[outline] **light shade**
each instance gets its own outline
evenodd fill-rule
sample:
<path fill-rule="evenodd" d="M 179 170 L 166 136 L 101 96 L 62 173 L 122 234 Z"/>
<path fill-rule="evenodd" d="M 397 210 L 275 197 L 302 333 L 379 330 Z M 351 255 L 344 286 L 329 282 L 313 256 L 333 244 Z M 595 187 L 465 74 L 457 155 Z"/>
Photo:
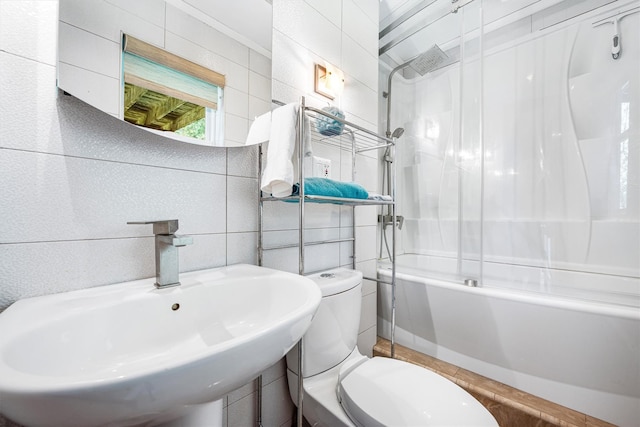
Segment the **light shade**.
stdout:
<path fill-rule="evenodd" d="M 314 91 L 332 100 L 341 94 L 344 88 L 344 73 L 339 69 L 329 64 L 322 65 L 320 64 L 315 64 L 314 83 Z"/>

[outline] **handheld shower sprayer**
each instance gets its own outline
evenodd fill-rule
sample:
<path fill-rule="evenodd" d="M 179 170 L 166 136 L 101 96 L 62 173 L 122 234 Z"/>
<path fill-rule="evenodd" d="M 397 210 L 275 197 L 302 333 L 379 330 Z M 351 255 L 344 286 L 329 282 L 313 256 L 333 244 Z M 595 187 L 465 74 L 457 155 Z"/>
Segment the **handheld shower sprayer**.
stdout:
<path fill-rule="evenodd" d="M 392 138 L 398 138 L 402 136 L 405 130 L 401 127 L 399 127 L 395 129 L 391 135 Z"/>

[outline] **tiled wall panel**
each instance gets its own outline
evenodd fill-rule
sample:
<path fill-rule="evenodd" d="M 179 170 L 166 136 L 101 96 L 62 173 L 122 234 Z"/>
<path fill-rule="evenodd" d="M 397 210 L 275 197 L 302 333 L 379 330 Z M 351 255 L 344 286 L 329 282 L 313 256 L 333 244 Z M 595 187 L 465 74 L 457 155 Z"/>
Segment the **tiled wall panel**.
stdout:
<path fill-rule="evenodd" d="M 294 102 L 304 95 L 309 106 L 322 107 L 329 103 L 344 109 L 347 120 L 377 131 L 377 31 L 378 3 L 365 0 L 354 1 L 349 0 L 322 2 L 311 0 L 303 2 L 288 0 L 274 0 L 273 71 L 273 97 L 283 102 Z M 375 264 L 376 224 L 377 209 L 356 208 L 356 220 L 357 254 L 358 266 Z M 274 232 L 267 233 L 274 245 L 284 241 L 278 239 L 297 239 L 295 232 L 298 226 L 297 207 L 267 206 L 265 210 L 265 228 Z M 342 69 L 345 74 L 345 90 L 341 96 L 332 101 L 313 92 L 313 64 L 326 62 Z M 312 227 L 317 235 L 318 229 L 324 227 L 340 227 L 339 237 L 350 237 L 351 215 L 348 209 L 312 206 L 305 211 L 306 227 Z M 332 175 L 334 179 L 351 180 L 351 163 L 349 153 L 315 143 L 314 155 L 332 160 Z M 375 152 L 359 157 L 357 170 L 361 170 L 355 180 L 371 191 L 378 191 L 377 156 Z M 350 266 L 352 252 L 350 242 L 337 245 L 325 245 L 313 248 L 313 253 L 323 260 L 335 260 L 340 265 Z M 375 342 L 375 329 L 372 335 L 368 327 L 375 324 L 375 317 L 368 310 L 363 318 L 361 332 L 369 331 L 360 339 L 361 351 L 368 352 Z M 325 263 L 317 261 L 315 255 L 304 258 L 316 269 Z M 266 261 L 280 263 L 281 256 L 268 254 Z M 297 270 L 297 260 L 288 263 L 289 272 Z M 288 257 L 297 255 L 297 250 L 287 250 Z M 291 232 L 276 233 L 275 230 L 291 230 Z"/>
<path fill-rule="evenodd" d="M 0 267 L 4 279 L 0 287 L 0 311 L 21 298 L 140 279 L 154 275 L 154 251 L 151 227 L 127 225 L 126 221 L 174 217 L 180 219 L 180 233 L 192 235 L 195 244 L 179 249 L 181 271 L 189 271 L 242 262 L 256 263 L 257 179 L 257 147 L 223 149 L 176 143 L 120 121 L 56 89 L 57 1 L 4 1 L 0 3 L 0 80 L 12 82 L 1 89 L 0 110 L 3 120 L 0 130 L 0 174 L 3 184 L 0 217 L 5 225 L 0 236 Z M 242 96 L 249 100 L 249 72 L 247 68 L 250 56 L 260 77 L 255 79 L 256 93 L 251 95 L 256 113 L 271 108 L 267 92 L 270 76 L 269 58 L 246 50 L 243 54 L 244 67 L 225 58 L 230 70 L 243 70 L 243 75 L 230 81 L 243 87 Z M 273 394 L 273 408 L 265 404 L 265 413 L 278 422 L 291 418 L 291 411 L 280 403 L 286 394 L 282 392 L 283 372 L 277 368 L 276 377 L 265 384 L 265 394 Z M 242 128 L 246 131 L 248 102 L 244 100 Z M 0 415 L 0 425 L 14 425 Z M 110 0 L 120 9 L 126 2 Z M 225 415 L 232 425 L 244 425 Z M 139 2 L 127 2 L 134 10 Z"/>

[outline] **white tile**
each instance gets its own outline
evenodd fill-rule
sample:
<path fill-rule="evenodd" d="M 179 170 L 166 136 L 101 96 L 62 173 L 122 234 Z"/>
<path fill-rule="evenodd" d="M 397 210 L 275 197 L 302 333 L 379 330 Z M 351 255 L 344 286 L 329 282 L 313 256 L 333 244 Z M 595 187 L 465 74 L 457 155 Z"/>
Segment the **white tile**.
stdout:
<path fill-rule="evenodd" d="M 289 231 L 265 232 L 264 239 L 264 246 L 268 248 L 292 244 L 297 244 L 292 248 L 265 251 L 264 256 L 264 266 L 291 272 L 298 273 L 298 230 Z M 340 265 L 339 245 L 338 242 L 318 245 L 306 246 L 304 254 L 305 258 L 305 272 L 307 273 L 326 270 Z M 340 236 L 339 229 L 322 229 L 311 229 L 305 232 L 305 242 L 315 242 L 336 239 Z"/>
<path fill-rule="evenodd" d="M 12 84 L 3 85 L 0 100 L 0 115 L 4 118 L 0 127 L 0 146 L 10 148 L 17 148 L 33 150 L 44 149 L 49 145 L 55 144 L 57 149 L 61 151 L 60 132 L 57 117 L 56 103 L 57 97 L 55 66 L 29 60 L 15 55 L 0 51 L 0 80 L 4 82 L 12 82 Z M 37 115 L 37 120 L 32 120 L 27 123 L 23 111 L 31 111 Z M 37 104 L 32 103 L 34 99 L 38 100 Z"/>
<path fill-rule="evenodd" d="M 258 146 L 250 146 L 246 147 L 229 148 L 227 151 L 228 153 L 228 173 L 229 175 L 253 178 L 257 177 L 258 162 L 257 158 L 258 154 Z M 257 193 L 254 197 L 258 197 Z"/>
<path fill-rule="evenodd" d="M 105 113 L 115 117 L 119 117 L 120 107 L 120 94 L 121 86 L 119 77 L 112 77 L 91 71 L 84 68 L 61 62 L 58 65 L 58 87 L 68 93 Z"/>
<path fill-rule="evenodd" d="M 375 191 L 378 187 L 379 183 L 378 171 L 380 167 L 380 164 L 377 159 L 362 155 L 357 155 L 356 161 L 355 182 L 360 184 L 366 188 Z"/>
<path fill-rule="evenodd" d="M 370 19 L 356 3 L 352 0 L 343 0 L 343 16 L 348 18 L 343 18 L 343 25 L 342 29 L 344 33 L 350 37 L 371 55 L 377 57 L 378 45 L 378 22 Z"/>
<path fill-rule="evenodd" d="M 150 277 L 155 274 L 153 264 L 143 263 L 142 259 L 154 259 L 153 239 L 148 239 L 108 239 L 33 243 L 6 245 L 0 245 L 0 262 L 3 266 L 4 279 L 0 296 L 0 311 L 17 299 L 96 286 Z"/>
<path fill-rule="evenodd" d="M 249 92 L 252 96 L 257 97 L 266 101 L 271 101 L 271 77 L 266 77 L 260 74 L 250 71 L 249 74 Z"/>
<path fill-rule="evenodd" d="M 372 54 L 357 43 L 351 37 L 344 35 L 342 41 L 343 50 L 342 57 L 342 70 L 345 74 L 345 80 L 356 79 L 373 90 L 377 90 L 378 84 L 378 57 Z"/>
<path fill-rule="evenodd" d="M 273 61 L 272 70 L 272 77 L 274 81 L 272 83 L 272 96 L 276 99 L 282 102 L 298 102 L 301 94 L 304 94 L 313 92 L 313 78 L 315 57 L 302 45 L 295 39 L 279 31 L 274 31 L 273 40 L 273 58 L 279 58 Z M 287 86 L 286 92 L 278 92 L 278 82 Z"/>
<path fill-rule="evenodd" d="M 57 16 L 57 2 L 53 1 L 0 1 L 0 51 L 17 55 L 54 66 L 56 62 Z"/>
<path fill-rule="evenodd" d="M 257 180 L 253 178 L 247 178 L 228 176 L 227 179 L 227 232 L 244 232 L 257 231 L 258 201 L 258 187 Z"/>
<path fill-rule="evenodd" d="M 256 382 L 257 381 L 253 380 L 248 383 L 231 392 L 227 395 L 228 403 L 226 404 L 230 405 L 240 400 L 241 399 L 251 395 L 256 391 Z"/>
<path fill-rule="evenodd" d="M 156 0 L 137 0 L 133 2 L 129 0 L 105 0 L 106 3 L 110 3 L 124 10 L 129 13 L 147 21 L 157 26 L 164 26 L 165 16 L 165 2 Z M 86 2 L 86 0 L 81 0 L 78 2 Z M 63 3 L 69 0 L 62 0 Z"/>
<path fill-rule="evenodd" d="M 343 27 L 342 26 L 342 0 L 305 0 L 308 4 L 320 13 L 330 21 L 334 25 L 339 28 Z"/>
<path fill-rule="evenodd" d="M 298 252 L 297 248 L 288 248 L 290 249 L 274 250 L 265 251 L 263 259 L 263 266 L 283 271 L 290 272 L 295 274 L 299 274 L 298 257 Z"/>
<path fill-rule="evenodd" d="M 180 220 L 180 229 L 182 233 L 199 232 L 224 232 L 226 227 L 224 212 L 226 193 L 225 176 L 202 173 L 34 153 L 4 150 L 0 157 L 6 190 L 4 196 L 5 203 L 0 206 L 0 217 L 5 218 L 6 229 L 2 236 L 2 242 L 25 242 L 152 235 L 150 227 L 130 226 L 125 222 L 165 218 L 176 218 Z M 204 193 L 210 197 L 203 198 Z"/>
<path fill-rule="evenodd" d="M 255 97 L 250 94 L 249 97 L 249 113 L 248 117 L 250 121 L 263 114 L 270 112 L 272 110 L 271 93 L 270 98 L 266 100 Z M 269 84 L 271 89 L 271 81 Z"/>
<path fill-rule="evenodd" d="M 110 284 L 151 277 L 155 276 L 154 257 L 154 241 L 152 236 L 139 238 L 78 240 L 58 241 L 5 245 L 0 244 L 0 262 L 3 266 L 4 282 L 0 296 L 0 311 L 17 299 Z M 180 249 L 180 272 L 216 267 L 224 265 L 224 235 L 217 234 L 201 235 L 194 236 L 194 244 Z"/>
<path fill-rule="evenodd" d="M 266 202 L 264 212 L 264 230 L 276 230 L 297 229 L 298 225 L 298 207 L 297 203 L 276 202 Z M 340 208 L 336 205 L 307 203 L 305 206 L 305 228 L 338 227 L 340 218 Z"/>
<path fill-rule="evenodd" d="M 112 41 L 65 23 L 60 22 L 59 37 L 60 47 L 58 53 L 58 58 L 60 62 L 95 72 L 119 80 L 121 71 L 120 65 L 121 53 L 120 43 Z"/>
<path fill-rule="evenodd" d="M 64 0 L 60 2 L 59 16 L 60 21 L 78 28 L 120 45 L 121 33 L 129 34 L 142 40 L 160 47 L 164 47 L 164 5 L 160 8 L 151 8 L 148 15 L 142 13 L 142 9 L 149 4 L 149 0 L 145 0 L 144 4 L 140 2 L 127 2 L 134 3 L 123 8 L 121 4 L 110 4 L 119 2 L 94 1 L 78 0 Z"/>
<path fill-rule="evenodd" d="M 285 231 L 265 231 L 263 238 L 263 248 L 272 248 L 276 247 L 293 245 L 298 243 L 299 235 L 296 229 L 293 229 Z M 297 253 L 297 246 L 296 251 Z"/>
<path fill-rule="evenodd" d="M 257 241 L 258 237 L 256 232 L 248 232 L 246 233 L 229 233 L 226 235 L 227 241 L 227 248 L 226 257 L 228 265 L 243 263 L 253 265 L 257 265 Z"/>
<path fill-rule="evenodd" d="M 253 50 L 249 50 L 249 68 L 250 70 L 260 74 L 265 77 L 271 79 L 271 75 L 272 63 L 271 58 L 265 56 Z"/>
<path fill-rule="evenodd" d="M 274 78 L 272 81 L 272 95 L 273 99 L 277 100 L 284 103 L 293 102 L 300 102 L 300 91 L 290 84 L 291 82 L 287 80 Z M 310 84 L 312 84 L 312 78 L 309 79 Z M 278 75 L 275 72 L 274 75 Z"/>
<path fill-rule="evenodd" d="M 329 269 L 334 268 L 340 265 L 339 246 L 336 242 L 333 244 L 321 245 L 308 247 L 306 251 L 305 266 L 305 272 L 308 273 L 328 270 Z"/>
<path fill-rule="evenodd" d="M 266 426 L 278 426 L 287 420 L 291 418 L 293 412 L 294 406 L 291 400 L 286 377 L 285 375 L 277 380 L 270 383 L 264 388 L 263 399 L 263 424 Z"/>
<path fill-rule="evenodd" d="M 238 116 L 231 114 L 225 114 L 224 135 L 225 143 L 235 143 L 243 146 L 245 143 L 249 128 L 249 121 L 246 117 Z"/>
<path fill-rule="evenodd" d="M 378 93 L 377 89 L 373 89 L 356 80 L 346 80 L 343 94 L 341 98 L 343 108 L 350 118 L 349 120 L 370 130 L 372 124 L 377 123 L 378 111 L 378 103 L 381 97 Z"/>
<path fill-rule="evenodd" d="M 359 334 L 357 344 L 359 351 L 366 356 L 371 357 L 373 356 L 373 348 L 375 344 L 377 339 L 376 325 Z"/>
<path fill-rule="evenodd" d="M 180 263 L 180 272 L 192 271 L 220 267 L 228 264 L 228 246 L 226 234 L 222 233 L 207 234 L 185 233 L 193 237 L 193 244 L 179 249 Z"/>
<path fill-rule="evenodd" d="M 362 272 L 364 277 L 377 278 L 377 262 L 374 258 L 374 260 L 369 260 L 357 263 L 356 269 Z M 363 296 L 366 295 L 377 292 L 377 282 L 370 280 L 363 280 L 362 291 Z"/>
<path fill-rule="evenodd" d="M 263 202 L 264 212 L 263 216 L 264 224 L 263 228 L 265 231 L 282 230 L 297 230 L 298 226 L 298 205 L 294 203 L 276 202 Z"/>
<path fill-rule="evenodd" d="M 354 241 L 348 241 L 340 243 L 340 257 L 339 264 L 342 266 L 348 266 L 350 269 L 353 264 Z M 353 238 L 353 232 L 352 227 L 340 227 L 340 238 L 344 239 Z"/>
<path fill-rule="evenodd" d="M 227 406 L 227 422 L 229 426 L 251 426 L 255 425 L 256 419 L 256 412 L 255 395 L 251 394 Z"/>
<path fill-rule="evenodd" d="M 359 326 L 359 333 L 365 332 L 368 329 L 375 327 L 377 314 L 376 315 L 377 305 L 377 293 L 370 293 L 362 296 L 362 304 L 360 321 Z"/>
<path fill-rule="evenodd" d="M 269 368 L 263 372 L 262 377 L 263 375 L 263 387 L 264 387 L 273 382 L 279 379 L 284 377 L 286 381 L 286 361 L 284 357 L 277 362 Z"/>
<path fill-rule="evenodd" d="M 356 209 L 356 223 L 358 226 L 371 225 L 376 225 L 377 223 L 378 215 L 386 212 L 386 208 L 378 207 L 380 206 L 363 206 Z M 370 188 L 369 186 L 365 187 L 369 190 Z"/>
<path fill-rule="evenodd" d="M 376 250 L 376 234 L 377 228 L 374 226 L 358 226 L 356 229 L 356 257 L 357 262 L 363 262 L 367 260 L 375 259 L 377 257 Z"/>
<path fill-rule="evenodd" d="M 225 87 L 232 87 L 243 92 L 249 93 L 249 69 L 244 65 L 242 65 L 227 59 L 221 58 L 218 65 L 216 65 L 216 70 L 225 75 Z"/>
<path fill-rule="evenodd" d="M 336 46 L 340 46 L 341 38 L 341 30 L 320 13 L 305 2 L 294 0 L 282 0 L 274 10 L 273 24 L 275 29 L 303 46 L 308 50 L 313 52 L 336 66 L 340 67 L 340 53 Z M 279 58 L 276 54 L 274 45 L 273 58 Z"/>
<path fill-rule="evenodd" d="M 249 59 L 249 48 L 241 43 L 234 40 L 201 21 L 170 5 L 167 5 L 167 11 L 166 30 L 187 39 L 240 65 L 247 68 Z"/>
<path fill-rule="evenodd" d="M 225 114 L 229 114 L 245 118 L 249 118 L 249 96 L 247 92 L 238 90 L 230 86 L 226 86 L 224 89 L 224 110 Z"/>
<path fill-rule="evenodd" d="M 379 23 L 380 5 L 379 0 L 355 0 L 355 4 L 366 14 L 370 21 L 375 23 Z"/>

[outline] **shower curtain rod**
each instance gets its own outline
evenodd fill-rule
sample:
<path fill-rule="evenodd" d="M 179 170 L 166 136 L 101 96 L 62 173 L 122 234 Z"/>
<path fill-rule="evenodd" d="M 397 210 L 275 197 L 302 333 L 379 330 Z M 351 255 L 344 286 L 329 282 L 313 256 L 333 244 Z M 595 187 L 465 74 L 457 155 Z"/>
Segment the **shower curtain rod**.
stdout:
<path fill-rule="evenodd" d="M 427 3 L 420 3 L 411 9 L 402 14 L 399 18 L 392 22 L 379 32 L 379 39 L 381 39 L 392 31 L 424 9 L 429 7 L 438 0 L 432 0 Z"/>

